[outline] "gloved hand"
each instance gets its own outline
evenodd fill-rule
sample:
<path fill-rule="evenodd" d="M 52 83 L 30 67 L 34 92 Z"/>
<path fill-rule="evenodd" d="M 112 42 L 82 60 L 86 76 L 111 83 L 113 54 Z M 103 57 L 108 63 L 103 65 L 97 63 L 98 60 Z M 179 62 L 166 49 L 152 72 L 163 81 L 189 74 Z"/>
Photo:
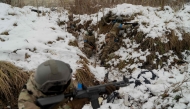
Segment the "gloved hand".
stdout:
<path fill-rule="evenodd" d="M 89 100 L 86 98 L 82 98 L 84 99 L 74 99 L 67 104 L 73 109 L 81 109 L 84 105 L 89 103 Z"/>
<path fill-rule="evenodd" d="M 109 85 L 107 86 L 106 87 L 106 92 L 105 93 L 109 95 L 116 90 L 120 89 L 118 88 L 120 87 L 116 87 L 113 85 Z"/>

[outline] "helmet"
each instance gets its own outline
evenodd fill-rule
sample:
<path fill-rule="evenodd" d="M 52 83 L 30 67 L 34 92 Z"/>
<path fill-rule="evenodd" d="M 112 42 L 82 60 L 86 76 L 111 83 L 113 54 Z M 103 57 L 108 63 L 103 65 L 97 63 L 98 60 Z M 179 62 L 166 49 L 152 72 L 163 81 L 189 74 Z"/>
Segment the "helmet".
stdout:
<path fill-rule="evenodd" d="M 122 17 L 118 17 L 116 18 L 117 22 L 121 23 L 123 20 L 123 18 Z"/>
<path fill-rule="evenodd" d="M 66 63 L 58 60 L 48 60 L 39 65 L 34 75 L 34 80 L 36 84 L 37 89 L 41 91 L 42 93 L 47 94 L 59 94 L 65 91 L 65 90 L 69 85 L 71 81 L 72 71 L 69 64 Z"/>
<path fill-rule="evenodd" d="M 93 34 L 93 29 L 90 27 L 88 27 L 87 31 L 89 36 L 92 36 Z"/>

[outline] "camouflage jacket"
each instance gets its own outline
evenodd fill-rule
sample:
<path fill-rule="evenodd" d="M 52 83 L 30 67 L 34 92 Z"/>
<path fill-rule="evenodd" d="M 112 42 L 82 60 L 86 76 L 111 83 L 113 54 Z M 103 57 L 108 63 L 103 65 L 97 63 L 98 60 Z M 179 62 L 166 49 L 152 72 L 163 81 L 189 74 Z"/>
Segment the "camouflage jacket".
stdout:
<path fill-rule="evenodd" d="M 70 30 L 75 31 L 76 29 L 76 25 L 73 21 L 69 21 L 67 24 L 67 30 Z"/>
<path fill-rule="evenodd" d="M 91 36 L 87 34 L 85 34 L 84 39 L 84 47 L 86 47 L 90 48 L 95 49 L 95 36 L 93 35 Z"/>
<path fill-rule="evenodd" d="M 120 30 L 123 29 L 125 29 L 129 26 L 119 23 L 115 23 L 111 29 L 110 32 L 112 35 L 113 33 L 116 38 L 117 36 L 118 35 Z"/>
<path fill-rule="evenodd" d="M 23 88 L 20 94 L 19 93 L 18 104 L 18 108 L 21 109 L 40 109 L 40 107 L 38 107 L 35 103 L 37 98 L 38 99 L 40 97 L 48 97 L 45 95 L 40 91 L 39 91 L 35 85 L 34 77 L 34 73 L 32 73 L 27 83 Z M 73 89 L 74 89 L 76 85 L 74 85 L 74 82 L 76 82 L 72 80 L 71 84 L 69 86 L 66 90 L 65 92 L 67 93 L 73 91 Z M 63 105 L 58 106 L 58 109 L 72 109 L 65 103 L 61 104 Z"/>

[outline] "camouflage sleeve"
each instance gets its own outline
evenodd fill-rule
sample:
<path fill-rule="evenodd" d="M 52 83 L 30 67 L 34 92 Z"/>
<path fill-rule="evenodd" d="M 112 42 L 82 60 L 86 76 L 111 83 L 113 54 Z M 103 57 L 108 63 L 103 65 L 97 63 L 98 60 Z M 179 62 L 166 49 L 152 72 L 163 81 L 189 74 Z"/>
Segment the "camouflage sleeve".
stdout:
<path fill-rule="evenodd" d="M 73 109 L 67 104 L 66 103 L 63 107 L 63 109 Z"/>
<path fill-rule="evenodd" d="M 31 75 L 29 80 L 25 86 L 20 93 L 18 99 L 18 108 L 21 109 L 40 109 L 40 107 L 38 107 L 35 103 L 35 102 L 37 98 L 42 96 L 45 97 L 45 95 L 43 95 L 40 91 L 36 90 L 35 86 L 32 81 L 33 79 L 33 75 Z M 73 90 L 76 86 L 74 82 L 72 81 L 68 88 L 66 89 L 65 93 L 68 93 L 73 91 Z M 63 105 L 58 106 L 58 109 L 73 109 L 66 103 L 61 104 Z"/>
<path fill-rule="evenodd" d="M 22 90 L 19 96 L 18 101 L 18 108 L 21 109 L 40 109 L 40 107 L 36 106 L 36 105 L 33 100 L 31 96 L 31 94 L 29 94 L 28 90 L 27 92 L 27 89 L 22 89 Z"/>
<path fill-rule="evenodd" d="M 25 84 L 22 90 L 19 95 L 18 100 L 18 108 L 21 109 L 40 109 L 40 107 L 38 107 L 35 103 L 35 101 L 37 97 L 37 92 L 39 95 L 39 91 L 38 91 L 33 87 L 35 87 L 33 83 L 32 84 L 33 76 L 35 75 L 31 74 L 29 79 L 26 85 Z"/>

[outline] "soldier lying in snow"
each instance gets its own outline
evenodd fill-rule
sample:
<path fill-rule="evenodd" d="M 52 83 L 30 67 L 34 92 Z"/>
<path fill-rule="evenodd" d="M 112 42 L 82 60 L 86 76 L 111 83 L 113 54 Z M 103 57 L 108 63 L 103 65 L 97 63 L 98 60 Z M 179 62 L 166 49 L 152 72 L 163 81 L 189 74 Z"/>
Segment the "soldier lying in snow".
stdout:
<path fill-rule="evenodd" d="M 118 17 L 115 19 L 111 19 L 112 22 L 111 22 L 113 26 L 112 27 L 107 35 L 106 34 L 105 40 L 106 44 L 104 44 L 104 47 L 100 55 L 101 64 L 103 67 L 105 63 L 105 59 L 107 56 L 107 54 L 109 54 L 118 50 L 120 47 L 122 43 L 122 37 L 124 33 L 127 28 L 131 28 L 131 26 L 136 26 L 139 24 L 137 23 L 123 23 L 123 19 L 122 17 Z"/>
<path fill-rule="evenodd" d="M 83 52 L 85 53 L 88 58 L 90 58 L 93 54 L 94 50 L 96 49 L 95 40 L 95 35 L 93 33 L 93 29 L 89 27 L 87 30 L 87 32 L 84 37 L 83 40 L 84 38 L 84 45 Z"/>
<path fill-rule="evenodd" d="M 76 30 L 77 27 L 74 21 L 73 16 L 74 15 L 69 15 L 68 18 L 69 20 L 67 24 L 67 31 L 77 38 L 78 38 L 78 34 Z"/>

